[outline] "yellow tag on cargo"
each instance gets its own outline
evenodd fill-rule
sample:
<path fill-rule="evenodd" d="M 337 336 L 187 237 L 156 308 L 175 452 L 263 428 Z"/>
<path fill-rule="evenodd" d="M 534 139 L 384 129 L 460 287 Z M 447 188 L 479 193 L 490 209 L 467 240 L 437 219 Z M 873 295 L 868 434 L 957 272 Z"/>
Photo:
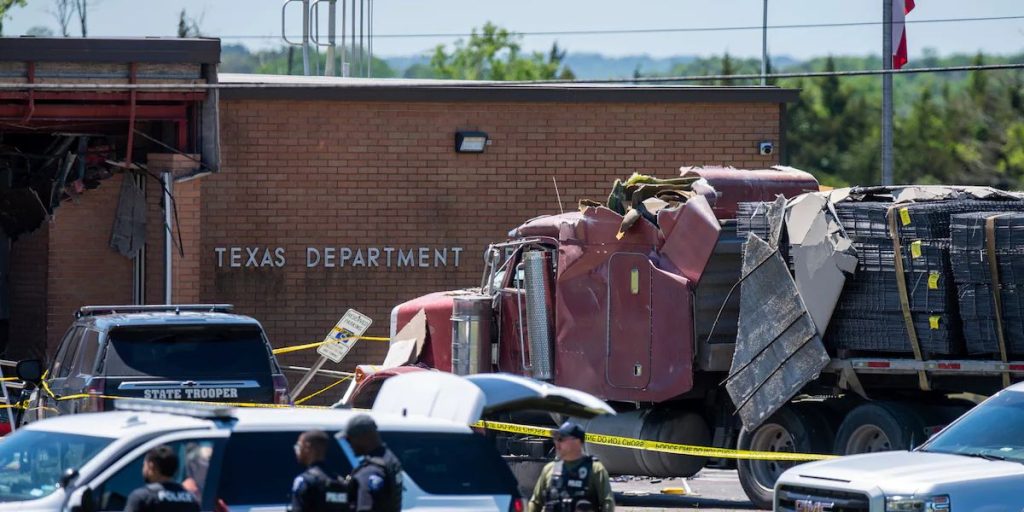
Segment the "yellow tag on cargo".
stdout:
<path fill-rule="evenodd" d="M 929 319 L 929 324 L 931 329 L 934 330 L 938 330 L 939 328 L 940 316 L 930 316 Z"/>
<path fill-rule="evenodd" d="M 922 245 L 920 240 L 911 243 L 910 250 L 911 248 L 911 254 L 912 258 L 917 258 L 921 257 L 922 253 Z"/>
<path fill-rule="evenodd" d="M 939 272 L 931 272 L 929 276 L 928 283 L 928 288 L 932 290 L 937 290 L 938 288 L 939 276 Z"/>
<path fill-rule="evenodd" d="M 899 209 L 899 214 L 902 225 L 905 226 L 909 225 L 911 222 L 909 211 L 909 209 L 905 207 Z"/>

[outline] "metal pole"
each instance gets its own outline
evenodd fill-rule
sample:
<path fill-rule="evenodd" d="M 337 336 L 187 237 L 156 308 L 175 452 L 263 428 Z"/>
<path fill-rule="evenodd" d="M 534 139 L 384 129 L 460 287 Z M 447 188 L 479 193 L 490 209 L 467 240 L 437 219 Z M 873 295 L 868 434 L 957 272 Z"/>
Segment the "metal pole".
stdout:
<path fill-rule="evenodd" d="M 767 51 L 767 30 L 768 8 L 768 0 L 763 0 L 763 15 L 762 38 L 761 80 L 761 85 L 763 86 L 767 85 L 766 81 L 767 69 L 767 60 L 768 56 Z"/>
<path fill-rule="evenodd" d="M 328 359 L 324 356 L 321 355 L 317 361 L 291 390 L 291 395 L 293 399 L 298 398 L 298 396 L 303 390 L 322 368 Z"/>
<path fill-rule="evenodd" d="M 310 23 L 309 0 L 302 0 L 303 14 L 302 25 L 303 23 L 302 40 L 303 66 L 304 70 L 304 75 L 309 76 L 310 74 L 309 45 L 310 29 Z"/>
<path fill-rule="evenodd" d="M 373 78 L 374 74 L 374 0 L 367 0 L 367 43 L 370 48 L 370 69 L 367 75 L 368 77 Z"/>
<path fill-rule="evenodd" d="M 173 177 L 171 171 L 166 171 L 162 172 L 163 184 L 164 226 L 164 267 L 165 265 L 164 300 L 164 304 L 173 304 L 172 290 L 173 286 L 173 247 L 172 224 L 172 197 Z"/>
<path fill-rule="evenodd" d="M 886 73 L 882 75 L 883 84 L 882 91 L 883 95 L 882 110 L 882 185 L 894 185 L 893 162 L 893 123 L 892 82 L 893 78 L 891 73 Z M 883 0 L 883 69 L 888 70 L 892 69 L 892 6 L 893 0 Z"/>
<path fill-rule="evenodd" d="M 336 0 L 329 0 L 329 11 L 328 43 L 325 70 L 325 76 L 336 76 L 335 61 L 336 57 L 335 52 L 336 4 Z"/>
<path fill-rule="evenodd" d="M 349 59 L 347 55 L 346 46 L 347 0 L 342 0 L 341 13 L 342 11 L 341 32 L 341 77 L 349 77 Z"/>
<path fill-rule="evenodd" d="M 351 61 L 354 65 L 357 61 L 355 55 L 357 50 L 356 41 L 356 5 L 358 0 L 352 0 L 351 19 L 351 48 L 352 56 Z"/>
<path fill-rule="evenodd" d="M 364 39 L 365 29 L 364 16 L 366 8 L 365 7 L 365 0 L 360 0 L 360 30 L 359 39 L 360 55 L 364 69 L 364 76 L 368 76 L 368 72 L 365 71 L 367 69 L 365 59 L 365 53 Z"/>

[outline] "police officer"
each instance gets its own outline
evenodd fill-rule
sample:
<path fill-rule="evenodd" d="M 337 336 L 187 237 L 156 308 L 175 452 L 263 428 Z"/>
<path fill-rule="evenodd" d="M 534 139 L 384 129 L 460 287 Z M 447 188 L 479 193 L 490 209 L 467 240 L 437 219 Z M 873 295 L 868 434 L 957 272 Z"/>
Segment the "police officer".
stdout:
<path fill-rule="evenodd" d="M 355 510 L 362 512 L 366 511 L 381 512 L 397 512 L 401 510 L 402 494 L 402 469 L 398 459 L 381 440 L 375 421 L 369 415 L 360 414 L 353 417 L 340 435 L 347 441 L 356 455 L 362 457 L 361 463 L 353 470 L 351 477 L 356 488 L 354 502 Z"/>
<path fill-rule="evenodd" d="M 179 459 L 173 448 L 166 445 L 162 445 L 149 451 L 144 458 L 142 473 L 146 485 L 135 490 L 128 496 L 124 512 L 200 512 L 200 506 L 195 496 L 172 478 L 179 468 Z"/>
<path fill-rule="evenodd" d="M 614 497 L 611 490 L 609 474 L 602 464 L 594 458 L 583 453 L 585 432 L 581 426 L 568 420 L 553 433 L 558 460 L 550 463 L 543 468 L 529 504 L 529 512 L 570 512 L 594 510 L 604 512 L 614 512 Z"/>
<path fill-rule="evenodd" d="M 325 432 L 318 430 L 310 430 L 301 434 L 294 446 L 297 461 L 306 468 L 293 482 L 290 512 L 348 512 L 352 510 L 351 489 L 348 481 L 337 476 L 329 476 L 323 467 L 328 447 L 332 440 Z"/>

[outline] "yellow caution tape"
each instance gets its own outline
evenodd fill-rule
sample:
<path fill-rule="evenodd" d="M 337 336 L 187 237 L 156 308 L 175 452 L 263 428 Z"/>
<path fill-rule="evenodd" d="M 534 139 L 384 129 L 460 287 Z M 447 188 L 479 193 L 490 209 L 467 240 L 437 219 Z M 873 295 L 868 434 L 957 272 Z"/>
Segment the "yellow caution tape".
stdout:
<path fill-rule="evenodd" d="M 831 459 L 837 456 L 821 454 L 807 454 L 788 452 L 766 452 L 697 446 L 660 442 L 594 433 L 586 433 L 586 443 L 659 452 L 698 457 L 755 460 L 788 461 L 798 462 Z M 552 429 L 500 422 L 486 421 L 481 421 L 471 425 L 475 427 L 518 434 L 551 437 Z"/>
<path fill-rule="evenodd" d="M 325 392 L 350 379 L 352 377 L 344 377 L 319 390 L 300 399 L 293 402 L 297 405 L 300 405 L 313 398 Z"/>
<path fill-rule="evenodd" d="M 330 340 L 312 343 L 278 348 L 271 351 L 275 355 L 285 354 L 304 350 L 316 348 L 322 345 L 330 343 L 336 343 L 353 339 L 357 340 L 378 341 L 390 341 L 390 338 L 386 337 L 355 336 L 344 338 L 334 340 Z"/>
<path fill-rule="evenodd" d="M 8 382 L 19 381 L 21 380 L 16 377 L 7 377 L 3 378 L 0 378 L 0 382 Z"/>

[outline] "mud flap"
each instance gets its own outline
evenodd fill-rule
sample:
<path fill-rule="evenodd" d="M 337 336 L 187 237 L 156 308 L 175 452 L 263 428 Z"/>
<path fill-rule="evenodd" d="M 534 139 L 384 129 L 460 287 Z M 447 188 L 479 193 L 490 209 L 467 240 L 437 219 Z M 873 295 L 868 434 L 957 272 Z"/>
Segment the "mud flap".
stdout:
<path fill-rule="evenodd" d="M 830 360 L 813 322 L 797 290 L 795 282 L 778 250 L 752 233 L 748 238 L 743 260 L 739 323 L 735 352 L 726 388 L 746 429 L 752 430 L 785 404 L 809 382 L 817 378 Z"/>

